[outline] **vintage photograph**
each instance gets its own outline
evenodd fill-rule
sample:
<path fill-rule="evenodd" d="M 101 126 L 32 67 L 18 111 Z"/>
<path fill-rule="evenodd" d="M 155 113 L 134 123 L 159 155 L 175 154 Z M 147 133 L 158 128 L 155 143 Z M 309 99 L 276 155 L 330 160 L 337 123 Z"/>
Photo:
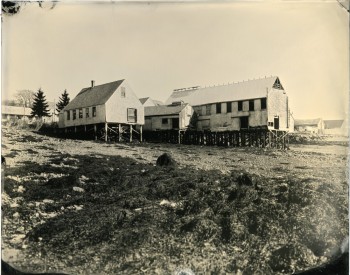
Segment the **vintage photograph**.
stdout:
<path fill-rule="evenodd" d="M 1 89 L 1 275 L 64 274 L 68 275 L 151 274 L 218 274 L 251 275 L 313 274 L 338 275 L 349 274 L 349 194 L 348 190 L 349 102 L 349 0 L 258 1 L 6 1 L 1 1 L 1 70 L 2 74 Z"/>

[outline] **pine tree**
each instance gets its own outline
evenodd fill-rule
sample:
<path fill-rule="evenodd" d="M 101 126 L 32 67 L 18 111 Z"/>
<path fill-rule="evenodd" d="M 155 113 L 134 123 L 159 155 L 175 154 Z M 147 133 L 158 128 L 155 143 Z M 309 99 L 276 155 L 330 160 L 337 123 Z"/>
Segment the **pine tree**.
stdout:
<path fill-rule="evenodd" d="M 49 113 L 48 106 L 49 106 L 47 102 L 44 94 L 40 87 L 38 91 L 36 94 L 35 94 L 32 108 L 31 117 L 35 117 L 36 116 L 40 118 L 44 117 L 42 116 L 47 116 L 47 117 L 51 116 Z"/>
<path fill-rule="evenodd" d="M 60 96 L 59 101 L 56 105 L 56 109 L 57 113 L 60 113 L 61 110 L 63 110 L 63 108 L 69 104 L 70 100 L 69 96 L 66 90 L 65 90 L 61 97 Z"/>

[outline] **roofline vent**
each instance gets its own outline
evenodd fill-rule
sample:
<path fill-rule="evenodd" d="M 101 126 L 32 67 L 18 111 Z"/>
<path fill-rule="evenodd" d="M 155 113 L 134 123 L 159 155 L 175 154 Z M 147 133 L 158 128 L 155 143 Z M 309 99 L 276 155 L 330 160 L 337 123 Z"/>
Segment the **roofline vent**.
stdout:
<path fill-rule="evenodd" d="M 91 80 L 91 87 L 92 89 L 95 85 L 95 81 L 93 80 Z"/>

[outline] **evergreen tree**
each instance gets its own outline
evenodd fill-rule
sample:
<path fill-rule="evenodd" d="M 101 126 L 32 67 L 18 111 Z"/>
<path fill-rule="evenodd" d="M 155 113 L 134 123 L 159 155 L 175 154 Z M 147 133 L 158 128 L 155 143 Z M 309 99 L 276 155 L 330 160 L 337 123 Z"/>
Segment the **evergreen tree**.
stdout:
<path fill-rule="evenodd" d="M 195 112 L 194 112 L 190 120 L 189 125 L 189 129 L 194 130 L 198 129 L 197 128 L 198 120 L 198 114 Z"/>
<path fill-rule="evenodd" d="M 70 100 L 69 96 L 66 90 L 65 90 L 61 97 L 60 96 L 59 101 L 56 105 L 56 109 L 57 113 L 60 113 L 61 110 L 63 110 L 63 108 L 69 104 Z"/>
<path fill-rule="evenodd" d="M 36 116 L 40 118 L 44 117 L 42 116 L 47 116 L 47 117 L 51 116 L 49 113 L 48 106 L 49 106 L 47 102 L 44 94 L 40 87 L 38 91 L 36 94 L 35 94 L 32 108 L 31 117 L 35 117 Z"/>

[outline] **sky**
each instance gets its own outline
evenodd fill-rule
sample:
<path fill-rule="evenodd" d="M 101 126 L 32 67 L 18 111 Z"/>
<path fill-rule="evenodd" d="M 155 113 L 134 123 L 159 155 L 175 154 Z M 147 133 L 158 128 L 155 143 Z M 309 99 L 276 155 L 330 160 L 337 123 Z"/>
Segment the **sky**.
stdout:
<path fill-rule="evenodd" d="M 56 101 L 66 88 L 72 100 L 82 88 L 90 86 L 91 80 L 95 80 L 95 85 L 126 79 L 138 97 L 150 97 L 157 100 L 165 101 L 175 89 L 184 87 L 218 85 L 273 75 L 278 76 L 287 93 L 294 118 L 315 118 L 334 119 L 343 118 L 347 115 L 349 103 L 349 13 L 336 1 L 286 1 L 271 0 L 267 1 L 203 2 L 95 2 L 60 2 L 51 10 L 49 4 L 40 9 L 37 3 L 26 4 L 17 15 L 10 16 L 3 15 L 2 30 L 2 99 L 12 98 L 18 90 L 29 89 L 35 91 L 41 88 L 49 101 Z"/>

